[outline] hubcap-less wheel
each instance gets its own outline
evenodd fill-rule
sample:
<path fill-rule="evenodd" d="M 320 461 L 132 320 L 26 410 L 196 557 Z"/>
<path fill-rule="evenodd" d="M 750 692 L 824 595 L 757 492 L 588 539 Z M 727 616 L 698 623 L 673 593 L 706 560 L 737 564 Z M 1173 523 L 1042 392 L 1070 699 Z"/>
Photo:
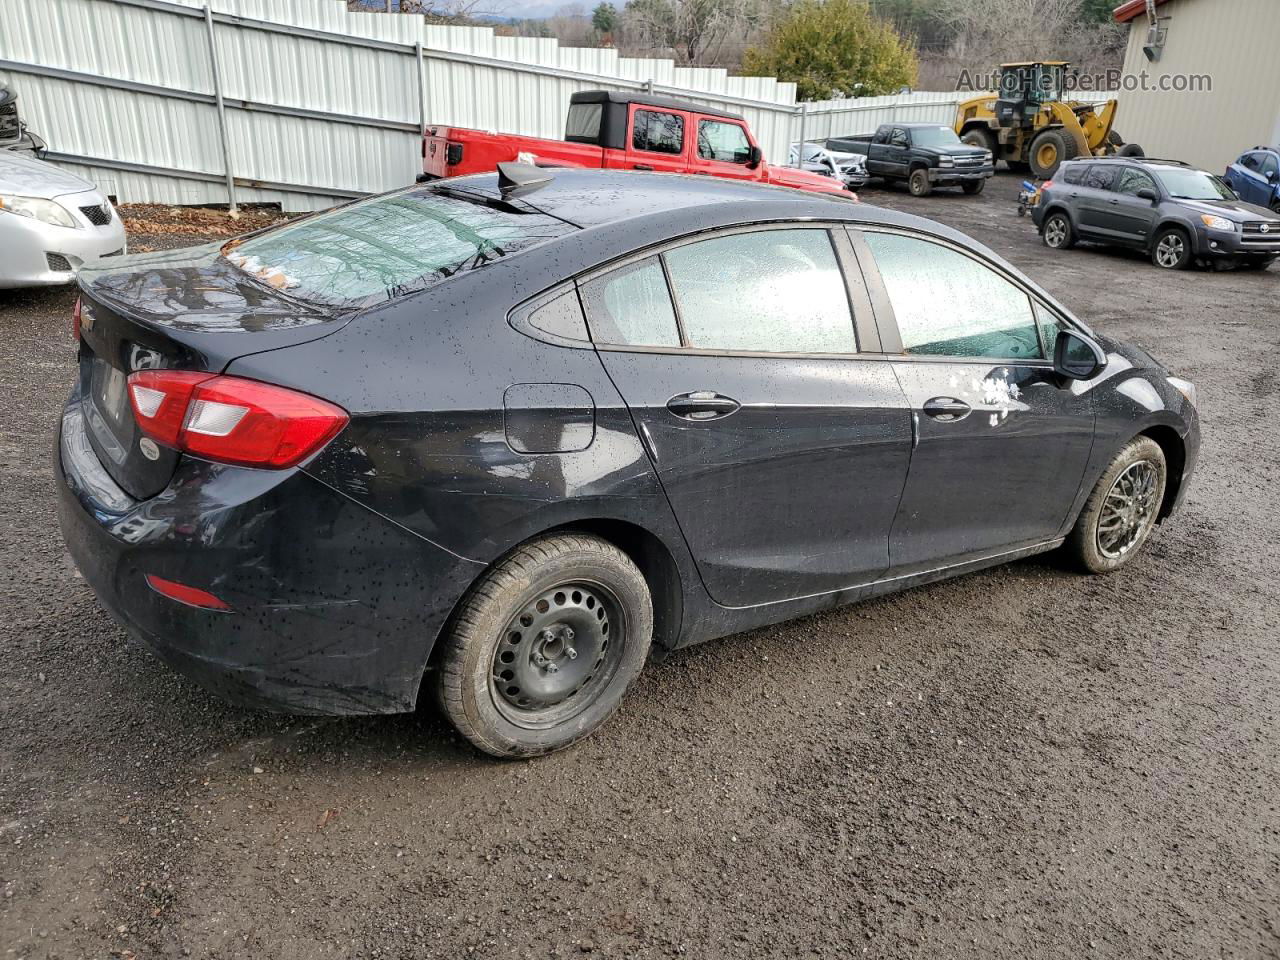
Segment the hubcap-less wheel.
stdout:
<path fill-rule="evenodd" d="M 619 664 L 625 642 L 625 620 L 620 603 L 610 590 L 599 584 L 577 581 L 559 585 L 538 594 L 508 623 L 493 656 L 490 685 L 495 706 L 511 722 L 528 728 L 562 722 L 588 705 Z"/>
<path fill-rule="evenodd" d="M 1160 267 L 1167 269 L 1177 268 L 1183 261 L 1186 250 L 1186 244 L 1180 234 L 1170 233 L 1162 237 L 1157 246 L 1155 255 L 1157 263 Z"/>
<path fill-rule="evenodd" d="M 1044 233 L 1045 243 L 1052 248 L 1058 249 L 1064 245 L 1068 234 L 1068 223 L 1060 216 L 1054 216 L 1045 224 Z"/>
<path fill-rule="evenodd" d="M 1149 460 L 1140 460 L 1131 464 L 1119 475 L 1106 496 L 1098 519 L 1096 535 L 1098 551 L 1105 557 L 1112 560 L 1121 558 L 1143 539 L 1154 523 L 1158 506 L 1156 500 L 1159 483 L 1159 475 L 1156 465 Z"/>

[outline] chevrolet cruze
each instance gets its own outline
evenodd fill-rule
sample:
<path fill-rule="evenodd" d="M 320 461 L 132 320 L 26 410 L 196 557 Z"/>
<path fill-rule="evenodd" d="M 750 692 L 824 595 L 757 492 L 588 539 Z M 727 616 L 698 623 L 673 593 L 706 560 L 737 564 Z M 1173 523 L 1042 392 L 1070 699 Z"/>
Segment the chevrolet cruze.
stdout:
<path fill-rule="evenodd" d="M 667 650 L 1057 548 L 1093 574 L 1123 567 L 1185 496 L 1199 447 L 1195 389 L 1142 351 L 1099 335 L 994 253 L 940 224 L 835 198 L 701 177 L 505 166 L 503 171 L 398 190 L 224 244 L 133 257 L 80 275 L 78 379 L 63 413 L 56 454 L 61 523 L 72 557 L 109 612 L 177 670 L 238 703 L 302 713 L 345 714 L 411 711 L 425 682 L 457 728 L 480 749 L 499 756 L 534 755 L 567 746 L 603 724 L 653 649 Z"/>

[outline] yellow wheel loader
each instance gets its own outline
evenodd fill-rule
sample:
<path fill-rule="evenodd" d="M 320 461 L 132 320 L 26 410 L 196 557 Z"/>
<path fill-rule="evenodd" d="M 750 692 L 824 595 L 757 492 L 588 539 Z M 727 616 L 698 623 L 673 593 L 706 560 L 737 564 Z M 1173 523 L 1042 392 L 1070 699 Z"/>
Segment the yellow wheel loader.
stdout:
<path fill-rule="evenodd" d="M 1039 179 L 1051 178 L 1062 162 L 1081 156 L 1129 155 L 1142 156 L 1144 151 L 1135 144 L 1126 144 L 1112 128 L 1118 103 L 1113 99 L 1102 105 L 1063 100 L 1064 83 L 1069 64 L 1063 61 L 1001 64 L 999 92 L 971 98 L 958 105 L 955 130 L 964 142 L 990 150 L 995 160 L 1005 160 L 1011 170 L 1022 172 L 1030 171 Z"/>

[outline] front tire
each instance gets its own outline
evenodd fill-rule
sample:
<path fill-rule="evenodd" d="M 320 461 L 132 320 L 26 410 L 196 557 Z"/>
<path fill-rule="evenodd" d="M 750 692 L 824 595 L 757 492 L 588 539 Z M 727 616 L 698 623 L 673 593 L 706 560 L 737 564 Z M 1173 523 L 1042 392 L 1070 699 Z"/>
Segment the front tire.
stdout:
<path fill-rule="evenodd" d="M 1109 573 L 1128 563 L 1141 549 L 1155 525 L 1164 496 L 1167 480 L 1167 462 L 1161 447 L 1149 437 L 1139 436 L 1130 441 L 1119 453 L 1096 484 L 1063 547 L 1071 559 L 1086 571 L 1094 574 Z"/>
<path fill-rule="evenodd" d="M 643 667 L 651 642 L 653 617 L 650 593 L 643 575 L 626 554 L 607 541 L 588 535 L 561 534 L 525 543 L 486 575 L 463 601 L 444 645 L 437 680 L 440 705 L 457 730 L 479 749 L 496 757 L 531 757 L 566 748 L 599 728 L 617 708 L 627 687 Z"/>
<path fill-rule="evenodd" d="M 978 195 L 982 193 L 985 187 L 986 181 L 984 178 L 978 180 L 964 181 L 961 185 L 964 193 L 971 196 Z"/>
<path fill-rule="evenodd" d="M 1193 258 L 1190 242 L 1186 233 L 1179 228 L 1166 228 L 1158 233 L 1151 249 L 1151 261 L 1158 267 L 1169 270 L 1182 270 L 1189 267 Z"/>
<path fill-rule="evenodd" d="M 920 197 L 926 197 L 930 195 L 932 191 L 932 184 L 929 179 L 928 171 L 924 169 L 916 169 L 909 174 L 908 185 L 909 191 L 913 196 Z"/>
<path fill-rule="evenodd" d="M 1046 218 L 1041 229 L 1042 242 L 1051 249 L 1060 250 L 1070 249 L 1075 243 L 1076 239 L 1073 227 L 1068 216 L 1063 211 L 1055 211 Z"/>
<path fill-rule="evenodd" d="M 1031 170 L 1036 177 L 1043 180 L 1052 178 L 1062 163 L 1072 159 L 1077 155 L 1076 141 L 1056 128 L 1042 132 L 1034 138 L 1030 147 L 1029 158 Z"/>

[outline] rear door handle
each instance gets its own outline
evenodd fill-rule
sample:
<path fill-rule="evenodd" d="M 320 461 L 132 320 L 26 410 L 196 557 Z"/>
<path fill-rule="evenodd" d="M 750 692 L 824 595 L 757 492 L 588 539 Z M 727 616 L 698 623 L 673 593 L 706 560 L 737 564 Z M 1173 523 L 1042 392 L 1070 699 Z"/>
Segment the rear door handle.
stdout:
<path fill-rule="evenodd" d="M 925 415 L 943 422 L 954 422 L 964 419 L 971 411 L 970 405 L 962 400 L 950 397 L 936 397 L 928 400 L 923 404 L 922 411 Z"/>
<path fill-rule="evenodd" d="M 737 411 L 741 406 L 738 401 L 711 391 L 701 390 L 674 396 L 665 405 L 674 416 L 688 420 L 702 421 L 726 417 Z"/>
<path fill-rule="evenodd" d="M 651 165 L 645 164 L 634 164 L 633 167 L 636 170 L 647 171 L 651 171 L 654 169 Z"/>

